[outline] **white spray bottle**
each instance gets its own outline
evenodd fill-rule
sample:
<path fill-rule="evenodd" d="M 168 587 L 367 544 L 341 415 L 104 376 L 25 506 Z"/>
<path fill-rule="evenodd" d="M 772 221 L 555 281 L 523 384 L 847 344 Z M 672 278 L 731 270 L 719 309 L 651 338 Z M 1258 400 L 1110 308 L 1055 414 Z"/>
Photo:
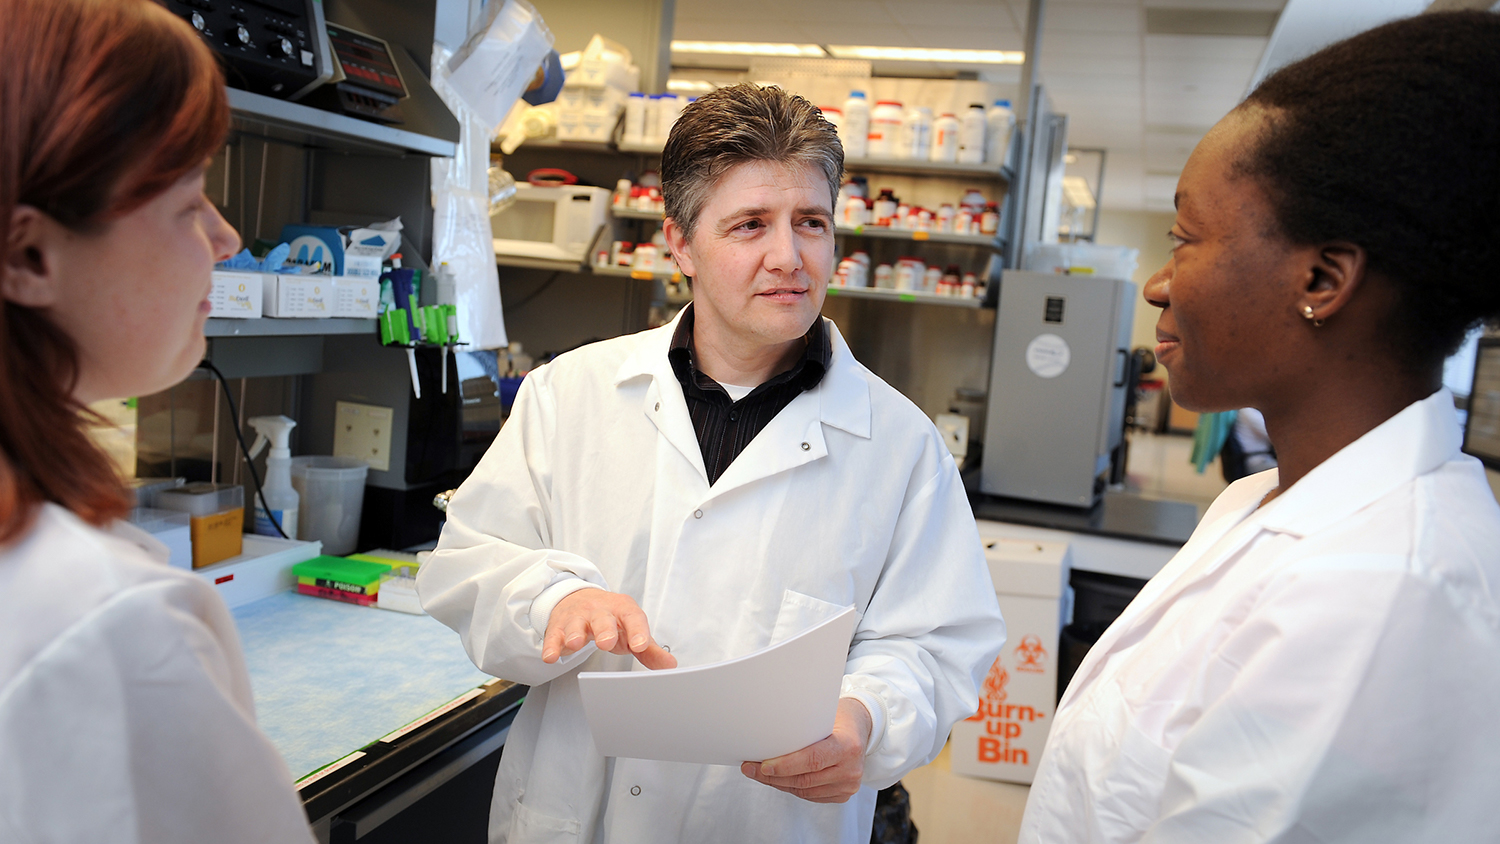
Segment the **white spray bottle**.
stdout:
<path fill-rule="evenodd" d="M 266 461 L 266 473 L 262 486 L 262 496 L 254 502 L 254 534 L 280 537 L 272 518 L 288 538 L 296 539 L 299 504 L 299 493 L 291 486 L 289 438 L 291 430 L 297 423 L 284 415 L 251 417 L 247 422 L 257 430 L 257 438 L 250 452 L 250 459 L 254 459 L 269 442 L 271 448 Z"/>

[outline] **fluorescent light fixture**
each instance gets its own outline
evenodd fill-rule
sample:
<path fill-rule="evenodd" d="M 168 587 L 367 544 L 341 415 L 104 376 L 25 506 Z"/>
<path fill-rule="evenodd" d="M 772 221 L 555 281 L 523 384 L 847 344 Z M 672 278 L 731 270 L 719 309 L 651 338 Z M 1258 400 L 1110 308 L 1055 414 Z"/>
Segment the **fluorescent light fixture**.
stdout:
<path fill-rule="evenodd" d="M 954 64 L 1024 64 L 1025 54 L 1021 51 L 887 47 L 839 45 L 828 45 L 827 50 L 834 58 L 847 59 L 896 61 L 912 61 Z"/>
<path fill-rule="evenodd" d="M 672 40 L 670 47 L 673 53 L 688 53 L 788 57 L 826 58 L 826 54 L 819 45 L 784 43 Z"/>

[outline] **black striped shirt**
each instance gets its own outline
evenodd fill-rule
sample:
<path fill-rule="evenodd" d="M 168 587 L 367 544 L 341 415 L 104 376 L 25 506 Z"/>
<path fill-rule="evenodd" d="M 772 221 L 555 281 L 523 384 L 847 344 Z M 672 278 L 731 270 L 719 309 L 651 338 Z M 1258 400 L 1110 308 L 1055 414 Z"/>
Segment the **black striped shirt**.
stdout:
<path fill-rule="evenodd" d="M 682 388 L 699 443 L 710 486 L 715 483 L 733 461 L 766 425 L 801 393 L 816 386 L 825 374 L 831 357 L 831 342 L 820 315 L 805 336 L 806 351 L 791 368 L 759 385 L 738 402 L 733 401 L 724 387 L 696 368 L 692 346 L 694 314 L 690 303 L 675 332 L 669 352 L 669 359 Z"/>

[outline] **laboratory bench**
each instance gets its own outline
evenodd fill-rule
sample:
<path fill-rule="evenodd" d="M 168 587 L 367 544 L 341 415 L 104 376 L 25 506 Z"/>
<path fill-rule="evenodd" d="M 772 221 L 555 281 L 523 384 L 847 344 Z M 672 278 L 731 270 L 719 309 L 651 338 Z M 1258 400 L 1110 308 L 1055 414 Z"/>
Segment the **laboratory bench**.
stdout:
<path fill-rule="evenodd" d="M 453 632 L 430 617 L 388 611 L 284 592 L 233 609 L 251 678 L 259 724 L 283 756 L 295 780 L 317 840 L 328 843 L 397 840 L 395 829 L 417 827 L 435 839 L 456 840 L 443 832 L 483 832 L 498 756 L 527 687 L 484 675 L 473 667 Z M 445 798 L 444 793 L 460 786 L 466 789 L 464 799 Z"/>

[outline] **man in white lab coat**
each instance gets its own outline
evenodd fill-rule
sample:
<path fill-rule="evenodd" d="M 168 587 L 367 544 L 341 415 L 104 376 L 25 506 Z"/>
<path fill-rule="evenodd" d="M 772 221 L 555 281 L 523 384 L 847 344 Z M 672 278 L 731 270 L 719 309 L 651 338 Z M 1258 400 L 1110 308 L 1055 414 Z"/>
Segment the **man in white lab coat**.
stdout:
<path fill-rule="evenodd" d="M 832 204 L 844 163 L 835 131 L 808 102 L 775 89 L 740 85 L 705 96 L 684 110 L 664 153 L 665 234 L 680 268 L 694 283 L 695 302 L 669 326 L 583 347 L 529 374 L 496 444 L 450 502 L 448 526 L 418 582 L 425 609 L 455 630 L 480 669 L 533 687 L 512 728 L 498 773 L 490 824 L 493 842 L 868 841 L 875 791 L 937 756 L 952 724 L 975 711 L 980 680 L 1005 638 L 975 525 L 953 461 L 922 412 L 856 361 L 834 325 L 818 316 L 834 258 Z M 578 670 L 640 670 L 699 665 L 747 655 L 850 607 L 859 611 L 832 735 L 799 752 L 734 768 L 601 757 L 592 743 L 578 693 Z"/>

